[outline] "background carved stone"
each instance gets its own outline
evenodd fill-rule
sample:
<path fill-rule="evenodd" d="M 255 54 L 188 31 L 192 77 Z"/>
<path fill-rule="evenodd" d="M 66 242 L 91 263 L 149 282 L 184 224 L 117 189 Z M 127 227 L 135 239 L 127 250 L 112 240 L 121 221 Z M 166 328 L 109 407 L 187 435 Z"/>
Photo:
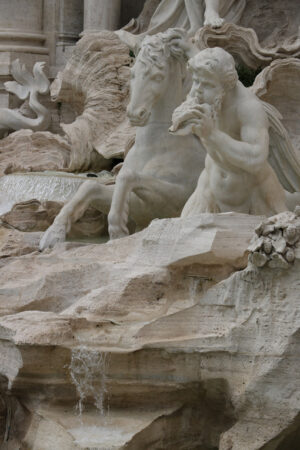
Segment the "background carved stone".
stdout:
<path fill-rule="evenodd" d="M 200 50 L 202 50 L 208 47 L 221 47 L 233 55 L 235 59 L 243 63 L 248 67 L 255 69 L 259 67 L 268 65 L 275 56 L 273 51 L 261 47 L 254 30 L 243 28 L 234 24 L 224 24 L 221 28 L 215 29 L 206 26 L 200 29 L 196 34 L 194 39 L 197 46 Z"/>
<path fill-rule="evenodd" d="M 286 59 L 274 61 L 257 76 L 251 90 L 263 100 L 275 106 L 282 115 L 282 121 L 287 130 L 296 150 L 297 150 L 300 158 L 300 138 L 299 127 L 300 99 L 300 59 L 294 58 L 286 58 Z"/>
<path fill-rule="evenodd" d="M 15 257 L 20 256 L 34 252 L 38 250 L 38 245 L 41 234 L 36 232 L 30 233 L 23 233 L 19 231 L 9 227 L 0 225 L 0 266 L 1 268 L 8 264 L 11 258 Z"/>
<path fill-rule="evenodd" d="M 138 33 L 142 33 L 146 31 L 150 22 L 152 16 L 161 1 L 162 0 L 146 0 L 143 9 L 140 14 L 137 18 L 132 18 L 128 24 L 124 27 L 125 30 L 130 32 L 134 34 Z"/>
<path fill-rule="evenodd" d="M 300 13 L 298 1 L 292 0 L 247 0 L 244 12 L 239 23 L 242 27 L 251 28 L 255 31 L 262 46 L 270 48 L 285 48 L 292 44 L 295 46 L 294 50 L 299 56 L 300 46 L 300 37 L 299 33 Z"/>
<path fill-rule="evenodd" d="M 215 29 L 206 26 L 200 29 L 196 34 L 194 39 L 197 47 L 201 50 L 207 47 L 211 47 L 218 46 L 223 48 L 234 56 L 237 61 L 241 62 L 249 68 L 256 69 L 268 66 L 273 60 L 291 57 L 300 57 L 300 39 L 292 43 L 287 44 L 285 47 L 279 44 L 271 46 L 272 48 L 264 46 L 260 41 L 254 28 L 246 28 L 230 23 L 226 23 L 221 28 Z"/>
<path fill-rule="evenodd" d="M 69 170 L 84 170 L 90 166 L 93 151 L 95 150 L 101 155 L 102 149 L 109 145 L 110 135 L 120 124 L 126 120 L 126 108 L 129 92 L 129 67 L 131 60 L 128 47 L 121 42 L 114 32 L 105 31 L 84 36 L 77 44 L 64 70 L 58 75 L 51 88 L 52 97 L 55 101 L 71 103 L 78 116 L 72 124 L 61 124 L 71 146 L 71 153 Z M 114 144 L 115 154 L 121 154 L 126 146 L 126 138 L 124 143 L 124 134 L 120 133 L 119 138 Z M 135 135 L 134 128 L 131 132 L 126 129 L 125 135 Z M 114 154 L 114 150 L 110 150 L 110 154 Z"/>

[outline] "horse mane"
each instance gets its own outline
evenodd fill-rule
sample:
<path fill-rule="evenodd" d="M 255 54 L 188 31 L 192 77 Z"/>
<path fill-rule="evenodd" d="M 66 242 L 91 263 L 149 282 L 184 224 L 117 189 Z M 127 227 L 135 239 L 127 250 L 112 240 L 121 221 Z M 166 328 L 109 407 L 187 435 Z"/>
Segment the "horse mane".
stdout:
<path fill-rule="evenodd" d="M 145 64 L 149 63 L 154 65 L 161 70 L 164 67 L 166 58 L 171 56 L 176 58 L 181 63 L 185 65 L 188 59 L 185 42 L 187 37 L 186 31 L 182 29 L 175 28 L 169 29 L 165 32 L 150 36 L 147 36 L 143 39 L 138 56 L 140 61 L 144 62 Z"/>

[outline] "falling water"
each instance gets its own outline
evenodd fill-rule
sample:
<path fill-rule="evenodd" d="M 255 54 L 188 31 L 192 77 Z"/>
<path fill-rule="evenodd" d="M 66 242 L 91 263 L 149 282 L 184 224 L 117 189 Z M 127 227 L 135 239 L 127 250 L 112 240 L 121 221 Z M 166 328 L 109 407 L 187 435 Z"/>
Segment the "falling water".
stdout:
<path fill-rule="evenodd" d="M 0 202 L 2 197 L 5 197 L 6 201 L 6 205 L 2 201 L 0 204 L 0 208 L 3 209 L 7 206 L 10 209 L 13 204 L 33 199 L 44 201 L 48 200 L 53 201 L 59 201 L 64 202 L 76 192 L 80 184 L 87 179 L 86 177 L 66 174 L 46 172 L 44 173 L 28 173 L 7 175 L 0 178 Z"/>
<path fill-rule="evenodd" d="M 91 349 L 85 346 L 80 347 L 72 350 L 71 361 L 69 368 L 70 375 L 78 393 L 79 399 L 77 407 L 81 417 L 84 407 L 84 403 L 88 397 L 92 397 L 94 401 L 94 405 L 103 416 L 108 412 L 108 408 L 104 408 L 107 401 L 106 375 L 109 362 L 108 354 Z"/>
<path fill-rule="evenodd" d="M 13 204 L 34 199 L 41 201 L 54 201 L 65 202 L 72 197 L 82 183 L 88 179 L 97 182 L 104 182 L 113 177 L 106 171 L 101 171 L 96 178 L 87 178 L 87 174 L 82 174 L 78 175 L 69 173 L 45 171 L 47 172 L 41 172 L 19 173 L 7 175 L 0 178 L 0 215 L 10 210 Z"/>
<path fill-rule="evenodd" d="M 197 298 L 196 297 L 199 285 L 201 281 L 201 279 L 193 276 L 190 276 L 189 280 L 189 298 L 191 302 L 193 305 L 197 302 Z"/>

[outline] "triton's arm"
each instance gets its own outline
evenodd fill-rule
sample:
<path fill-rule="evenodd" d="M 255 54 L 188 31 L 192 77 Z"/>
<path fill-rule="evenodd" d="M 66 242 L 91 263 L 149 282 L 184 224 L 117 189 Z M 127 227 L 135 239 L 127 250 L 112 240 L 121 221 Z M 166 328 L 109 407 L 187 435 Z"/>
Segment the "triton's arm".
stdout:
<path fill-rule="evenodd" d="M 208 152 L 212 157 L 215 152 L 219 157 L 232 165 L 249 173 L 257 173 L 268 158 L 269 141 L 268 130 L 262 127 L 258 128 L 255 128 L 250 125 L 242 127 L 241 134 L 241 140 L 234 139 L 227 134 L 219 130 L 214 130 L 208 138 L 202 140 L 202 141 Z"/>
<path fill-rule="evenodd" d="M 226 161 L 230 164 L 247 172 L 252 174 L 257 173 L 268 158 L 269 146 L 269 142 L 268 121 L 264 112 L 257 104 L 258 103 L 249 101 L 246 106 L 239 107 L 240 131 L 240 139 L 235 139 L 226 133 L 220 130 L 216 127 L 212 127 L 211 132 L 201 137 L 203 143 L 208 152 L 211 156 L 215 153 L 218 159 Z"/>

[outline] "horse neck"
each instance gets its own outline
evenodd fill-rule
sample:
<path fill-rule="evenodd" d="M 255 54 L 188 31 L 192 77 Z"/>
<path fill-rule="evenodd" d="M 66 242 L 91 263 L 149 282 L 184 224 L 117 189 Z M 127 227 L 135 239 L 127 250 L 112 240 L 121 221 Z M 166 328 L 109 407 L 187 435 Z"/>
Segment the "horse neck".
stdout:
<path fill-rule="evenodd" d="M 183 79 L 182 70 L 180 62 L 174 59 L 175 58 L 170 58 L 169 73 L 167 89 L 164 93 L 158 100 L 155 104 L 151 112 L 150 122 L 167 122 L 171 123 L 172 119 L 172 115 L 175 108 L 181 104 L 183 100 Z"/>

